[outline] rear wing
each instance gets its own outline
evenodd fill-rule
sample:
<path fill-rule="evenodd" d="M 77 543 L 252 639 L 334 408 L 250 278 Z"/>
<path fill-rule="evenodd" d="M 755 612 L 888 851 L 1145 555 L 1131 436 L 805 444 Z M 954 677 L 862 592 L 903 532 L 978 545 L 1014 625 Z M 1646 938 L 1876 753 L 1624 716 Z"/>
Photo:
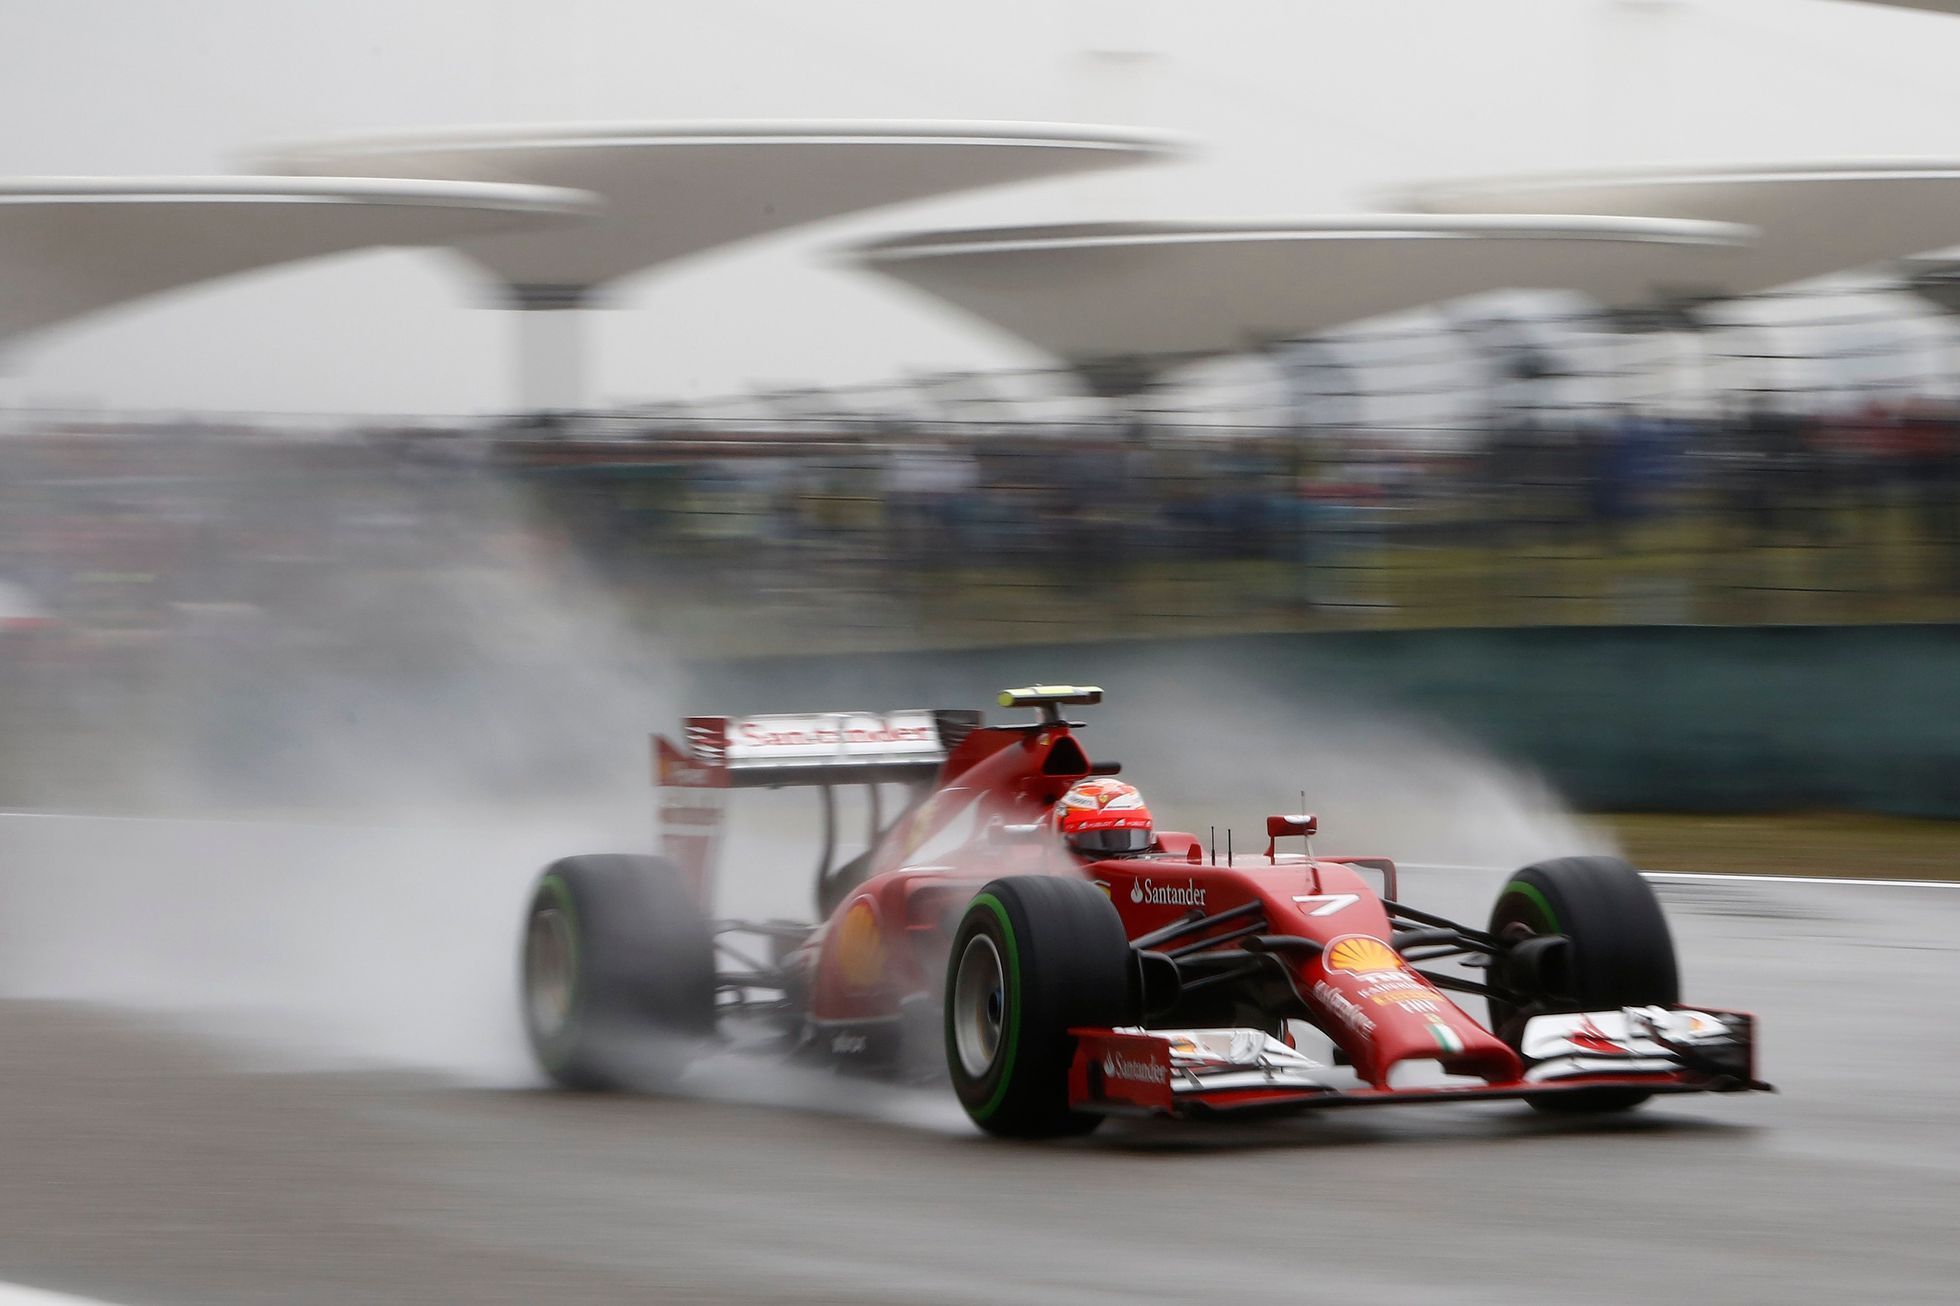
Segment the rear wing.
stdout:
<path fill-rule="evenodd" d="M 758 787 L 868 785 L 895 783 L 925 784 L 936 778 L 948 755 L 984 720 L 981 712 L 964 709 L 907 709 L 883 712 L 858 711 L 744 716 L 694 716 L 683 719 L 683 743 L 653 735 L 654 780 L 659 794 L 661 849 L 707 900 L 726 789 Z M 825 804 L 825 861 L 829 859 L 830 808 Z"/>
<path fill-rule="evenodd" d="M 654 735 L 656 785 L 665 788 L 729 788 L 853 784 L 932 779 L 954 747 L 982 722 L 981 712 L 958 709 L 912 709 L 886 712 L 837 712 L 736 717 L 702 716 L 684 718 L 684 747 Z"/>

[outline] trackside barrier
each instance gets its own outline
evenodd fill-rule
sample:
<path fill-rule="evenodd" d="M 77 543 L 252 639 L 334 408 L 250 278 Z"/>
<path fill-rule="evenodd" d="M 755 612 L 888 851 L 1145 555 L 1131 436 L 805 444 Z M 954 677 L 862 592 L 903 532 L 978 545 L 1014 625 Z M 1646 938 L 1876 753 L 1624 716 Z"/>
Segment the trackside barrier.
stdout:
<path fill-rule="evenodd" d="M 1234 703 L 1241 719 L 1270 701 L 1275 715 L 1303 720 L 1307 747 L 1316 712 L 1386 713 L 1417 718 L 1538 771 L 1575 804 L 1601 810 L 1749 811 L 1818 807 L 1960 819 L 1960 624 L 1832 627 L 1595 627 L 1347 632 L 1035 645 L 1005 648 L 720 663 L 696 668 L 696 701 L 737 703 L 746 710 L 774 710 L 814 701 L 989 701 L 1000 685 L 1069 678 L 1103 685 L 1111 705 L 1097 721 L 1096 743 L 1111 756 L 1124 757 L 1124 740 L 1161 748 L 1163 717 L 1188 718 L 1205 704 Z"/>

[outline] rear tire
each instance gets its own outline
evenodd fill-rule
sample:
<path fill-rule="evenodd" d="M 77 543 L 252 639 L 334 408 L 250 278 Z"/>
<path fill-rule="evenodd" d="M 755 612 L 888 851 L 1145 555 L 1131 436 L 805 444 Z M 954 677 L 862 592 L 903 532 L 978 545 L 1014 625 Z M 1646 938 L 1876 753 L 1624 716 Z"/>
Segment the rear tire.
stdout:
<path fill-rule="evenodd" d="M 1067 1084 L 1076 1041 L 1067 1033 L 1072 1026 L 1115 1026 L 1135 1023 L 1139 1017 L 1133 954 L 1119 914 L 1103 893 L 1086 881 L 1054 876 L 1019 876 L 992 881 L 970 902 L 955 932 L 945 992 L 945 1039 L 948 1067 L 958 1097 L 972 1120 L 990 1134 L 1023 1138 L 1045 1138 L 1084 1134 L 1098 1127 L 1101 1115 L 1070 1111 Z"/>
<path fill-rule="evenodd" d="M 541 1069 L 559 1086 L 585 1090 L 668 1087 L 684 1063 L 689 1043 L 714 1033 L 716 993 L 712 931 L 703 912 L 674 865 L 658 857 L 613 854 L 570 857 L 553 863 L 541 873 L 527 910 L 520 969 L 521 1008 L 529 1044 Z"/>
<path fill-rule="evenodd" d="M 1507 965 L 1508 953 L 1494 960 L 1492 976 L 1523 999 L 1516 1004 L 1489 998 L 1491 1029 L 1517 1049 L 1526 1020 L 1540 1014 L 1676 1004 L 1679 996 L 1678 968 L 1671 933 L 1652 887 L 1628 863 L 1611 857 L 1569 857 L 1529 865 L 1511 876 L 1493 907 L 1488 931 L 1502 943 L 1513 945 L 1535 937 L 1562 935 L 1569 943 L 1549 955 L 1541 968 Z M 1651 1094 L 1634 1088 L 1572 1091 L 1526 1099 L 1539 1110 L 1562 1112 L 1601 1112 L 1625 1110 L 1644 1102 Z"/>

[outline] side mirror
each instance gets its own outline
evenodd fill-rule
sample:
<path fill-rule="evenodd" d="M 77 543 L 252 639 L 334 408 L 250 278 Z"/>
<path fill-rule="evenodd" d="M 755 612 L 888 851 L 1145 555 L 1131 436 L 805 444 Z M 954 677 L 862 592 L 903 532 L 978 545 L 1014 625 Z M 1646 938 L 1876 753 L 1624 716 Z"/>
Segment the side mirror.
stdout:
<path fill-rule="evenodd" d="M 1047 828 L 1044 823 L 1037 822 L 1025 824 L 997 824 L 989 827 L 988 831 L 989 841 L 996 843 L 1016 843 L 1036 841 L 1042 838 Z"/>
<path fill-rule="evenodd" d="M 1269 844 L 1266 854 L 1269 861 L 1276 861 L 1276 842 L 1279 837 L 1300 836 L 1309 838 L 1317 832 L 1317 817 L 1313 814 L 1296 814 L 1292 815 L 1272 815 L 1267 818 L 1266 826 L 1269 837 Z"/>

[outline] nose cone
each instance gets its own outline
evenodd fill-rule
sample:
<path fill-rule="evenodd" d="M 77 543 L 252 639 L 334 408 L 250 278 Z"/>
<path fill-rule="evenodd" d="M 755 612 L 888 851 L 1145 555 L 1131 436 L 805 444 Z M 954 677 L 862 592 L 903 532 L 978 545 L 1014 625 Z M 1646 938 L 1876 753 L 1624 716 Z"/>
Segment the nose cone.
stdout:
<path fill-rule="evenodd" d="M 1358 1073 L 1376 1088 L 1386 1088 L 1395 1065 L 1408 1060 L 1434 1060 L 1451 1074 L 1476 1076 L 1489 1082 L 1512 1081 L 1522 1075 L 1522 1064 L 1515 1052 L 1469 1017 L 1442 992 L 1403 961 L 1382 935 L 1357 933 L 1338 937 L 1303 965 L 1306 992 L 1324 1016 L 1323 1025 L 1348 1054 Z"/>

